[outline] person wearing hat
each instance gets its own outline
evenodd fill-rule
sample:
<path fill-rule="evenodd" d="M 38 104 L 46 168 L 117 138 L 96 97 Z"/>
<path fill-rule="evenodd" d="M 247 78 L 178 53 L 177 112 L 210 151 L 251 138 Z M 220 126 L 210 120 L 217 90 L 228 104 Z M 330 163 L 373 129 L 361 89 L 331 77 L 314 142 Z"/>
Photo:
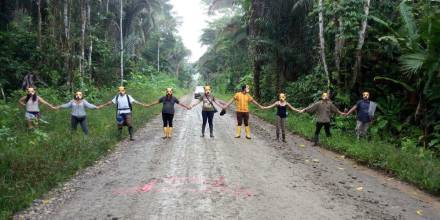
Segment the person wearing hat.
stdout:
<path fill-rule="evenodd" d="M 38 124 L 41 116 L 40 111 L 39 104 L 40 102 L 48 106 L 52 109 L 56 109 L 53 105 L 44 100 L 42 97 L 38 96 L 36 90 L 32 87 L 30 87 L 26 89 L 27 93 L 27 95 L 19 99 L 19 103 L 23 106 L 25 106 L 25 117 L 27 121 L 28 128 L 30 129 L 34 127 L 38 127 Z"/>
<path fill-rule="evenodd" d="M 211 90 L 211 86 L 204 86 L 204 93 L 203 95 L 199 97 L 198 102 L 190 106 L 190 108 L 192 108 L 203 102 L 202 109 L 202 121 L 203 119 L 202 128 L 202 133 L 201 137 L 204 137 L 206 125 L 208 121 L 210 132 L 210 137 L 212 138 L 214 137 L 213 132 L 213 121 L 214 115 L 217 111 L 217 110 L 214 105 L 214 103 L 222 109 L 222 105 L 218 104 L 214 96 L 212 96 Z"/>
<path fill-rule="evenodd" d="M 147 105 L 146 107 L 154 106 L 155 105 L 161 103 L 163 104 L 162 111 L 163 127 L 164 135 L 163 139 L 171 138 L 173 129 L 173 121 L 175 110 L 174 106 L 177 104 L 189 110 L 191 108 L 181 103 L 180 102 L 177 98 L 173 96 L 173 89 L 171 88 L 167 88 L 166 91 L 166 95 L 162 97 L 158 100 L 152 103 Z"/>
<path fill-rule="evenodd" d="M 357 111 L 357 115 L 356 134 L 358 139 L 361 139 L 359 138 L 367 135 L 367 133 L 368 129 L 373 119 L 375 110 L 377 106 L 377 104 L 376 103 L 369 100 L 370 96 L 369 92 L 363 92 L 362 95 L 362 99 L 357 102 L 345 115 L 346 116 L 350 115 L 353 111 Z"/>
<path fill-rule="evenodd" d="M 235 138 L 240 138 L 241 136 L 241 130 L 243 122 L 245 126 L 246 139 L 251 139 L 251 135 L 250 137 L 251 131 L 249 125 L 249 103 L 251 102 L 258 106 L 261 110 L 264 107 L 262 106 L 251 97 L 249 93 L 251 88 L 247 85 L 242 85 L 241 90 L 241 91 L 236 93 L 232 99 L 224 106 L 223 110 L 227 109 L 235 100 L 236 108 L 236 113 L 237 121 L 236 134 Z"/>
<path fill-rule="evenodd" d="M 119 135 L 123 134 L 122 133 L 122 128 L 127 125 L 130 138 L 131 141 L 134 141 L 133 136 L 132 114 L 133 108 L 132 110 L 132 105 L 133 103 L 141 105 L 145 107 L 147 107 L 147 105 L 143 103 L 137 101 L 130 95 L 126 94 L 126 90 L 125 87 L 121 86 L 118 89 L 118 95 L 117 95 L 110 101 L 100 106 L 101 108 L 106 106 L 108 105 L 115 104 L 116 106 L 116 118 Z"/>
<path fill-rule="evenodd" d="M 285 136 L 285 123 L 288 114 L 287 109 L 288 108 L 292 109 L 291 110 L 299 113 L 300 111 L 292 106 L 291 104 L 286 101 L 286 94 L 284 93 L 280 93 L 279 96 L 279 100 L 272 104 L 272 105 L 265 107 L 262 108 L 266 109 L 270 109 L 276 107 L 277 107 L 277 111 L 276 116 L 277 117 L 276 124 L 276 132 L 277 140 L 279 141 L 280 134 L 280 130 L 281 130 L 282 136 L 282 141 L 286 143 Z"/>
<path fill-rule="evenodd" d="M 310 113 L 315 114 L 316 120 L 316 125 L 315 134 L 313 140 L 316 146 L 319 142 L 319 135 L 322 128 L 323 127 L 324 127 L 326 134 L 327 138 L 331 136 L 330 127 L 330 121 L 332 114 L 339 113 L 337 114 L 344 115 L 344 113 L 342 112 L 330 101 L 328 93 L 323 93 L 321 97 L 321 100 L 300 111 L 300 113 L 306 112 Z"/>
<path fill-rule="evenodd" d="M 76 131 L 78 123 L 81 127 L 84 134 L 87 135 L 89 131 L 88 128 L 86 117 L 86 108 L 91 109 L 99 109 L 102 107 L 91 104 L 86 100 L 84 99 L 83 94 L 82 92 L 78 91 L 74 94 L 74 99 L 66 103 L 59 106 L 55 107 L 56 109 L 63 108 L 68 108 L 72 109 L 71 116 L 71 129 L 72 131 Z"/>

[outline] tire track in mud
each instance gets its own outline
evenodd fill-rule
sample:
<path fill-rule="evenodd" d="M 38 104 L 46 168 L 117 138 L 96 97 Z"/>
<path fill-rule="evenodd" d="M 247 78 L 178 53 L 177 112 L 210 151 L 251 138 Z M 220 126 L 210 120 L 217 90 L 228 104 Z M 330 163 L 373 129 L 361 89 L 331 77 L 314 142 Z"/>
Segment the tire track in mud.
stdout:
<path fill-rule="evenodd" d="M 287 135 L 288 145 L 274 140 L 275 130 L 273 126 L 255 117 L 251 117 L 251 126 L 254 137 L 250 140 L 234 138 L 235 120 L 233 111 L 222 117 L 215 115 L 215 138 L 201 138 L 201 108 L 196 108 L 189 112 L 178 108 L 176 112 L 174 138 L 167 140 L 162 139 L 162 125 L 160 115 L 137 131 L 134 142 L 123 141 L 113 152 L 80 173 L 70 181 L 40 199 L 35 201 L 31 208 L 17 214 L 14 218 L 37 219 L 440 219 L 439 203 L 437 198 L 422 193 L 409 186 L 395 187 L 396 181 L 359 165 L 339 155 L 317 147 L 311 147 L 311 143 L 297 136 Z M 189 102 L 188 96 L 182 101 Z"/>

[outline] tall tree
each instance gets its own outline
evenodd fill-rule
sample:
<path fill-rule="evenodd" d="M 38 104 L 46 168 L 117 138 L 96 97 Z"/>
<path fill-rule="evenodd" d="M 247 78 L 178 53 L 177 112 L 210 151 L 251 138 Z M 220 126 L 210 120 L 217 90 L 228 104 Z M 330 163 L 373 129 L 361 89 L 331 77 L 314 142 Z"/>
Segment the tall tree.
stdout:
<path fill-rule="evenodd" d="M 361 74 L 362 56 L 362 49 L 364 45 L 367 29 L 368 23 L 368 19 L 370 8 L 370 6 L 371 0 L 365 0 L 364 3 L 364 16 L 359 33 L 359 38 L 358 43 L 356 49 L 355 59 L 355 63 L 353 69 L 353 74 L 350 86 L 350 88 L 353 88 L 357 80 L 359 75 Z"/>

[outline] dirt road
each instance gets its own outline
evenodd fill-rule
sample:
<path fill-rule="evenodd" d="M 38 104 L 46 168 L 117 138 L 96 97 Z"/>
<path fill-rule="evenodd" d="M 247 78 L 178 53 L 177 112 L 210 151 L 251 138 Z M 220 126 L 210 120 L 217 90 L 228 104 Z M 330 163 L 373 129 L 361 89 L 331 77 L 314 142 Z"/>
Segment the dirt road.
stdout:
<path fill-rule="evenodd" d="M 440 207 L 438 199 L 429 196 L 405 184 L 358 165 L 342 156 L 324 150 L 297 136 L 287 135 L 288 144 L 274 141 L 275 127 L 253 117 L 251 121 L 254 136 L 251 140 L 233 138 L 235 122 L 234 115 L 230 112 L 222 117 L 215 115 L 215 138 L 201 138 L 201 108 L 196 108 L 189 112 L 179 108 L 175 116 L 175 130 L 173 138 L 169 140 L 162 140 L 161 118 L 157 117 L 136 133 L 136 142 L 122 142 L 115 151 L 92 167 L 88 168 L 62 187 L 51 192 L 46 197 L 36 201 L 31 208 L 15 216 L 37 219 L 248 219 L 440 219 Z"/>

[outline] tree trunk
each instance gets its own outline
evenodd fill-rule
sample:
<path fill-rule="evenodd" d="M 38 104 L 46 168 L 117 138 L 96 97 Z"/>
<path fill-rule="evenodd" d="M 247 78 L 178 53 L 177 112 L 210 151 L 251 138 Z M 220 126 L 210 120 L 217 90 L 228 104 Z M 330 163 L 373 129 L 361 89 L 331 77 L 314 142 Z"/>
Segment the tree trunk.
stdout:
<path fill-rule="evenodd" d="M 80 15 L 81 13 L 81 29 L 80 48 L 80 56 L 79 65 L 80 79 L 81 89 L 84 85 L 84 68 L 85 52 L 84 54 L 85 46 L 85 38 L 86 18 L 86 14 L 85 1 L 87 0 L 81 0 L 80 6 L 81 10 Z"/>
<path fill-rule="evenodd" d="M 109 1 L 111 0 L 107 0 L 106 3 L 106 17 L 109 12 Z"/>
<path fill-rule="evenodd" d="M 67 75 L 67 83 L 70 89 L 71 91 L 73 87 L 73 78 L 72 73 L 70 70 L 70 28 L 69 7 L 69 0 L 64 0 L 63 3 L 63 14 L 64 34 L 64 71 Z"/>
<path fill-rule="evenodd" d="M 364 17 L 359 34 L 359 39 L 358 44 L 356 49 L 355 60 L 356 58 L 355 64 L 353 68 L 353 73 L 352 80 L 349 88 L 353 88 L 357 81 L 357 79 L 360 75 L 361 74 L 362 56 L 362 49 L 365 41 L 366 31 L 367 31 L 368 19 L 370 7 L 371 0 L 365 0 L 364 9 Z"/>
<path fill-rule="evenodd" d="M 123 35 L 123 0 L 120 0 L 120 23 L 119 27 L 120 31 L 120 70 L 121 86 L 123 85 L 124 75 L 124 71 L 123 54 L 124 50 Z"/>
<path fill-rule="evenodd" d="M 87 24 L 88 30 L 89 43 L 88 58 L 88 73 L 89 81 L 93 80 L 92 79 L 92 60 L 93 44 L 93 40 L 91 28 L 91 11 L 90 0 L 87 0 L 87 16 L 88 26 Z"/>
<path fill-rule="evenodd" d="M 343 49 L 345 45 L 344 30 L 343 25 L 344 25 L 342 17 L 338 17 L 340 18 L 337 18 L 335 23 L 337 24 L 338 29 L 338 33 L 336 37 L 335 38 L 335 49 L 334 54 L 335 58 L 335 66 L 337 74 L 337 83 L 339 87 L 342 83 L 341 70 L 341 64 L 343 56 Z"/>
<path fill-rule="evenodd" d="M 323 0 L 319 0 L 319 29 L 320 49 L 320 54 L 322 63 L 326 77 L 327 81 L 327 90 L 330 90 L 331 85 L 331 81 L 326 60 L 325 51 L 325 45 L 324 30 L 324 26 L 323 9 L 324 11 L 323 4 Z"/>
<path fill-rule="evenodd" d="M 257 100 L 260 100 L 261 96 L 260 81 L 263 62 L 261 56 L 263 54 L 263 50 L 262 46 L 257 43 L 250 46 L 250 52 L 252 57 L 253 75 L 254 75 L 253 80 L 255 89 L 254 95 Z M 249 33 L 251 40 L 255 40 L 261 36 L 262 32 L 257 24 L 257 19 L 263 17 L 264 15 L 265 4 L 265 0 L 251 0 L 251 7 L 250 12 L 251 10 L 249 25 Z"/>
<path fill-rule="evenodd" d="M 37 9 L 38 19 L 38 23 L 37 27 L 38 29 L 37 33 L 38 41 L 38 49 L 40 49 L 41 51 L 42 45 L 42 39 L 41 41 L 42 35 L 42 23 L 41 6 L 41 0 L 36 0 Z"/>

